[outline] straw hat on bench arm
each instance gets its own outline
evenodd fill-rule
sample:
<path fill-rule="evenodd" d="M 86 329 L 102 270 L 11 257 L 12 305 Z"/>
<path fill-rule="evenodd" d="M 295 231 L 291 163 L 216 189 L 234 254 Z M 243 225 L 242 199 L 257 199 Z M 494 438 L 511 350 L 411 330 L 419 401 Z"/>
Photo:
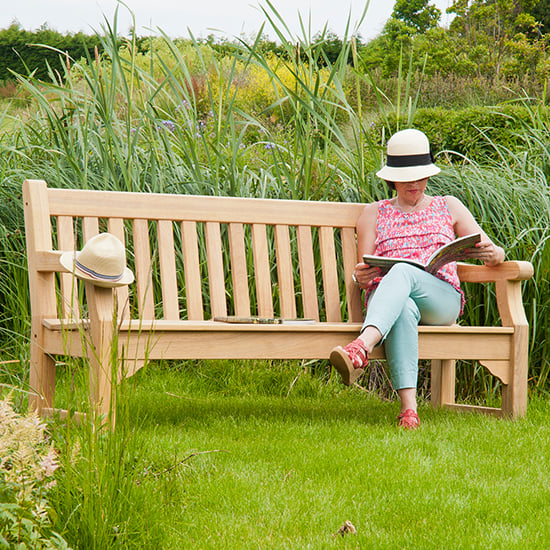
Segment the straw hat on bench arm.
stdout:
<path fill-rule="evenodd" d="M 126 255 L 124 246 L 118 238 L 110 233 L 101 233 L 88 240 L 81 251 L 72 251 L 63 253 L 60 258 L 60 262 L 68 271 L 72 272 L 79 278 L 99 286 L 109 288 L 127 285 L 134 281 L 134 274 L 126 265 Z"/>

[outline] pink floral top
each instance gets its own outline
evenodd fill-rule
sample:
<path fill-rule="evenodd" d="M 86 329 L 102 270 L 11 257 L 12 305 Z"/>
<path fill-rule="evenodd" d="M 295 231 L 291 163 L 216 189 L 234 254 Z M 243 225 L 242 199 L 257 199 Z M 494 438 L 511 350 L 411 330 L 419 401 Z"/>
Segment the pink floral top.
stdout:
<path fill-rule="evenodd" d="M 403 213 L 392 205 L 389 199 L 378 202 L 377 231 L 374 254 L 380 256 L 410 258 L 424 263 L 440 247 L 455 239 L 452 218 L 444 196 L 435 196 L 427 208 L 415 212 Z M 462 295 L 462 309 L 464 305 L 464 294 L 460 287 L 460 282 L 455 261 L 444 266 L 437 272 L 436 276 L 452 285 Z M 382 278 L 376 278 L 369 292 L 375 288 Z"/>

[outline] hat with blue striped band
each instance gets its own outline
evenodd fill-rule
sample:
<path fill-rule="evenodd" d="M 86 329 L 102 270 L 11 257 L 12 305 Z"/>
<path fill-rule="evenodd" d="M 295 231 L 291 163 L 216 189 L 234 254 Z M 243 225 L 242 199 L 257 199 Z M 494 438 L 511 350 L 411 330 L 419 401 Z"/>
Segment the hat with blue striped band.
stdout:
<path fill-rule="evenodd" d="M 79 278 L 90 282 L 98 286 L 107 287 L 115 287 L 127 285 L 134 281 L 134 274 L 126 265 L 126 255 L 124 246 L 116 236 L 110 233 L 102 233 L 93 237 L 86 242 L 81 251 L 64 252 L 60 258 L 60 262 L 68 271 L 72 272 Z"/>

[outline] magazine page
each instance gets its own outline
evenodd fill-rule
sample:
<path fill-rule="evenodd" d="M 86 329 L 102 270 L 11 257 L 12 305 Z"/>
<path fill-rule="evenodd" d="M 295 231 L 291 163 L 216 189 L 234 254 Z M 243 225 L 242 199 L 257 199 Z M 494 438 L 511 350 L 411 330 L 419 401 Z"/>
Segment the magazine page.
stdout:
<path fill-rule="evenodd" d="M 417 261 L 411 259 L 401 258 L 395 258 L 371 255 L 363 255 L 363 262 L 370 267 L 377 267 L 381 269 L 383 273 L 387 273 L 391 267 L 397 263 L 406 263 L 414 266 L 424 270 L 425 266 L 421 263 Z"/>
<path fill-rule="evenodd" d="M 481 238 L 481 234 L 477 233 L 458 238 L 438 249 L 429 259 L 426 266 L 426 269 L 429 273 L 434 274 L 442 267 L 448 263 L 461 260 L 468 257 L 467 250 L 474 247 L 476 243 L 480 242 Z"/>

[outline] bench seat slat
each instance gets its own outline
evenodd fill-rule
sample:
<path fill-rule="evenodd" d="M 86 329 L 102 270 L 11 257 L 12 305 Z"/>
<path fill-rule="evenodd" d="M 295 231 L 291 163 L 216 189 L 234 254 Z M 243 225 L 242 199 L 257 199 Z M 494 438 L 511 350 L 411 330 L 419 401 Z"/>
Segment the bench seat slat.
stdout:
<path fill-rule="evenodd" d="M 333 347 L 356 337 L 360 328 L 360 324 L 334 323 L 321 323 L 313 325 L 244 325 L 209 321 L 172 323 L 160 320 L 153 323 L 123 322 L 120 328 L 119 343 L 125 347 L 126 358 L 132 358 L 138 345 L 143 346 L 146 332 L 152 329 L 148 353 L 149 359 L 194 359 L 198 357 L 205 359 L 263 359 L 327 359 Z M 455 359 L 458 353 L 464 360 L 501 361 L 509 357 L 513 334 L 508 327 L 419 327 L 419 355 L 421 359 Z M 52 353 L 62 354 L 67 343 L 77 350 L 81 337 L 77 322 L 70 324 L 75 330 L 63 331 L 57 319 L 44 323 L 58 328 L 49 332 L 47 338 L 48 346 Z M 380 359 L 384 357 L 382 348 L 377 348 L 372 355 L 372 359 Z M 441 346 L 441 334 L 445 334 L 445 346 Z M 214 336 L 217 346 L 210 345 Z"/>

